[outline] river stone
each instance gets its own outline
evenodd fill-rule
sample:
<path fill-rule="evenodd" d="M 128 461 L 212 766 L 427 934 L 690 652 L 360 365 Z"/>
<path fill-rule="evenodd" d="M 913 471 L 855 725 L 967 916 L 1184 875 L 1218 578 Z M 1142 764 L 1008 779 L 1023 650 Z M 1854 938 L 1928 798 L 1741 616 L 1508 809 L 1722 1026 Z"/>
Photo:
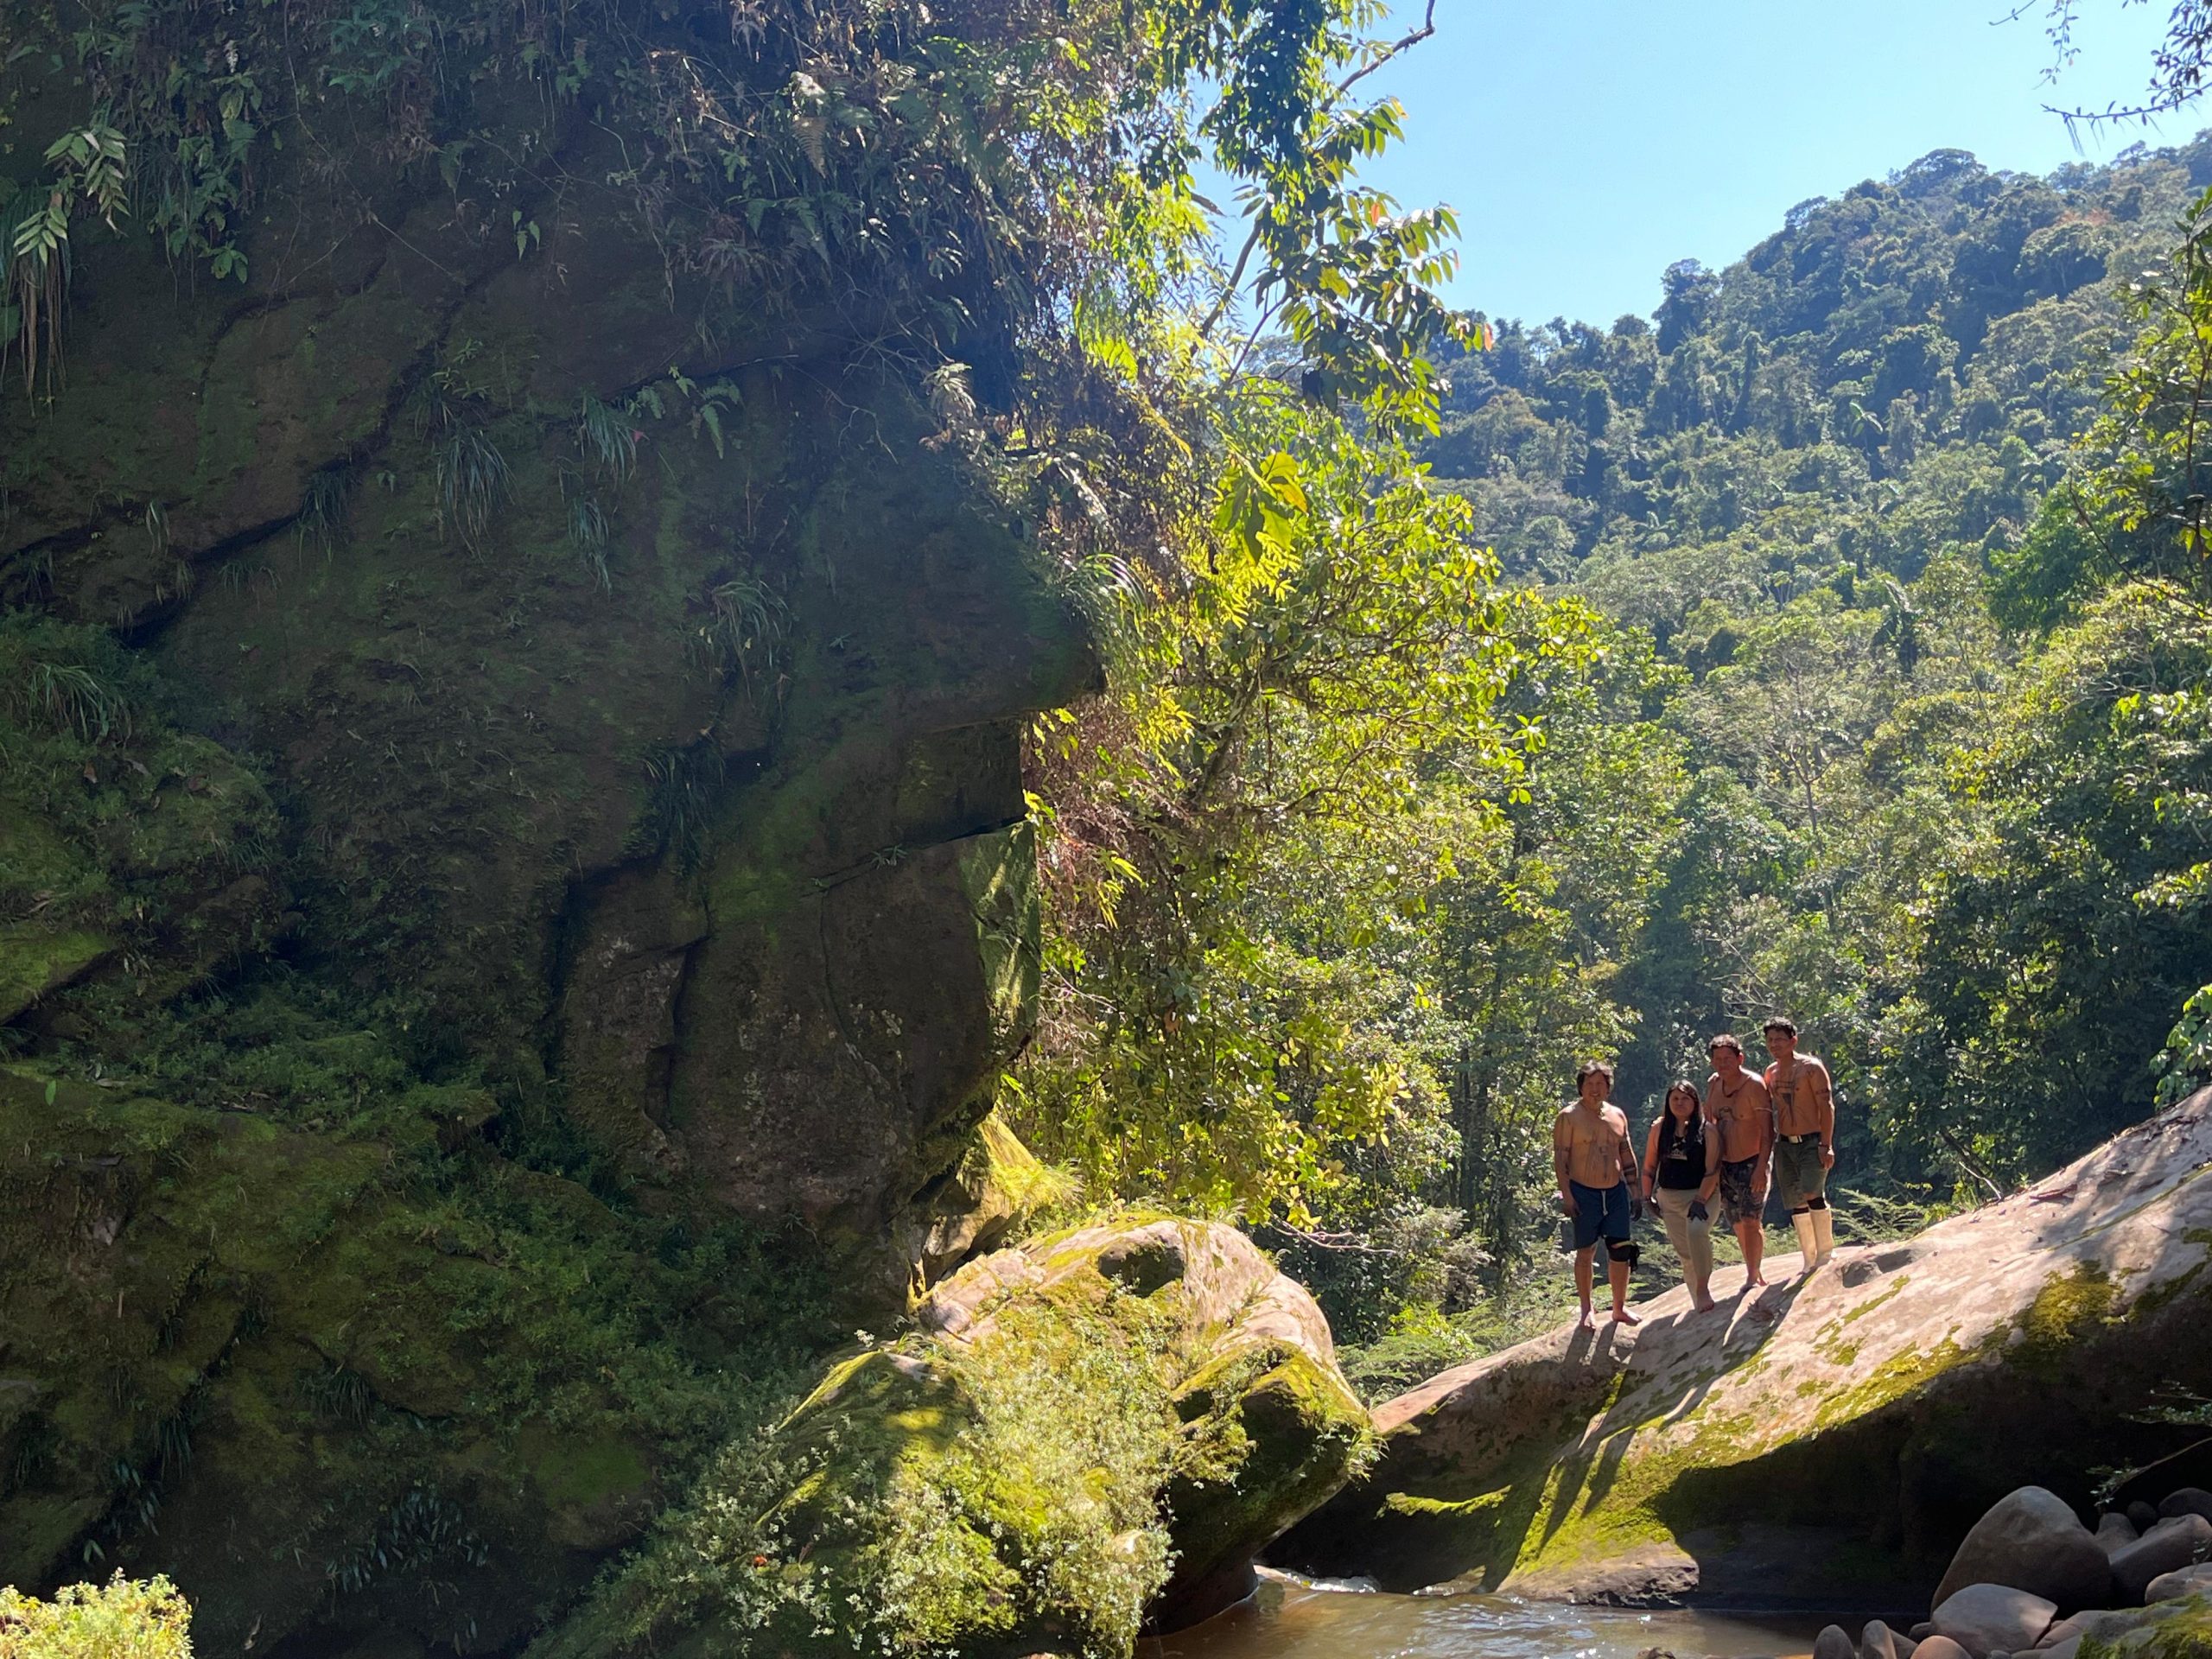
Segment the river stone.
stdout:
<path fill-rule="evenodd" d="M 2152 1580 L 2193 1564 L 2202 1549 L 2212 1546 L 2212 1522 L 2199 1515 L 2189 1514 L 2161 1521 L 2145 1531 L 2137 1542 L 2116 1551 L 2110 1559 L 2113 1584 L 2124 1603 L 2140 1605 Z"/>
<path fill-rule="evenodd" d="M 2199 1563 L 2167 1573 L 2152 1580 L 2145 1590 L 2145 1605 L 2164 1602 L 2212 1589 L 2212 1563 Z"/>
<path fill-rule="evenodd" d="M 1857 1659 L 1856 1650 L 1847 1632 L 1840 1626 L 1831 1624 L 1819 1633 L 1813 1648 L 1812 1659 Z"/>
<path fill-rule="evenodd" d="M 1858 1649 L 1858 1659 L 1899 1659 L 1897 1648 L 1898 1637 L 1884 1621 L 1878 1619 L 1868 1622 L 1863 1629 Z"/>
<path fill-rule="evenodd" d="M 2045 1656 L 2047 1659 L 2076 1659 L 2085 1638 L 2077 1632 L 2057 1643 L 2034 1650 L 2037 1655 Z"/>
<path fill-rule="evenodd" d="M 2069 1640 L 2076 1640 L 2084 1635 L 2086 1628 L 2079 1618 L 2068 1618 L 2054 1623 L 2038 1642 L 2037 1651 L 2045 1651 Z"/>
<path fill-rule="evenodd" d="M 2004 1585 L 2044 1599 L 2068 1611 L 2103 1600 L 2112 1575 L 2108 1557 L 2064 1500 L 2043 1487 L 2027 1486 L 2011 1492 L 1986 1512 L 1963 1540 L 1933 1598 L 1939 1605 L 1968 1585 Z"/>
<path fill-rule="evenodd" d="M 2107 1555 L 2127 1544 L 2134 1542 L 2141 1535 L 2134 1525 L 2123 1513 L 2107 1511 L 2100 1516 L 2097 1529 L 2093 1536 Z"/>
<path fill-rule="evenodd" d="M 2126 1511 L 2126 1517 L 2140 1535 L 2152 1529 L 2161 1518 L 2156 1508 L 2147 1502 L 2138 1500 L 2128 1503 Z"/>
<path fill-rule="evenodd" d="M 2179 1489 L 2166 1497 L 2158 1506 L 2158 1514 L 2169 1519 L 2192 1513 L 2212 1520 L 2212 1492 L 2201 1487 L 2190 1486 Z"/>
<path fill-rule="evenodd" d="M 1913 1659 L 1978 1659 L 1968 1649 L 1947 1636 L 1937 1634 L 1930 1636 L 1917 1644 Z"/>
<path fill-rule="evenodd" d="M 1939 1637 L 1950 1638 L 1978 1659 L 1991 1653 L 2032 1648 L 2056 1618 L 2056 1605 L 2050 1599 L 2012 1586 L 1977 1582 L 1958 1590 L 1937 1604 L 1931 1618 Z"/>

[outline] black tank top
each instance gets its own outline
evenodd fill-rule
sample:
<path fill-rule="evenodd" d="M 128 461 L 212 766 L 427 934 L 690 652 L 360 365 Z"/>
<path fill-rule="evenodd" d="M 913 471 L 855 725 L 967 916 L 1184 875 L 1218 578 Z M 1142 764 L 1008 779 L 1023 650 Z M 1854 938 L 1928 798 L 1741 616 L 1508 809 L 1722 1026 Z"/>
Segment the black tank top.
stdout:
<path fill-rule="evenodd" d="M 1670 1110 L 1663 1110 L 1660 1120 L 1657 1185 L 1671 1190 L 1694 1189 L 1702 1185 L 1706 1176 L 1705 1121 L 1701 1113 L 1694 1115 L 1685 1134 Z"/>

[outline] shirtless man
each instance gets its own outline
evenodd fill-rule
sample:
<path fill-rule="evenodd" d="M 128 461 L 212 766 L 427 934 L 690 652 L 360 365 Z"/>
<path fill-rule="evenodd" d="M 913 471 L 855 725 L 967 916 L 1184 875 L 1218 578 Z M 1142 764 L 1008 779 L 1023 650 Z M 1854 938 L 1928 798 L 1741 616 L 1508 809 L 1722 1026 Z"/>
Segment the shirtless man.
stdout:
<path fill-rule="evenodd" d="M 1824 1063 L 1814 1056 L 1797 1053 L 1797 1027 L 1788 1019 L 1777 1018 L 1766 1023 L 1764 1039 L 1774 1060 L 1764 1070 L 1764 1081 L 1773 1108 L 1777 1138 L 1773 1167 L 1782 1198 L 1789 1209 L 1802 1253 L 1805 1274 L 1809 1274 L 1829 1260 L 1834 1251 L 1833 1215 L 1825 1198 L 1825 1183 L 1834 1161 L 1833 1080 Z"/>
<path fill-rule="evenodd" d="M 1766 1285 L 1761 1268 L 1764 1240 L 1762 1220 L 1774 1142 L 1773 1120 L 1766 1090 L 1761 1077 L 1745 1071 L 1743 1046 L 1734 1035 L 1724 1033 L 1712 1039 L 1708 1052 L 1714 1069 L 1708 1079 L 1703 1103 L 1707 1116 L 1720 1131 L 1720 1193 L 1724 1218 L 1736 1236 L 1745 1263 L 1747 1288 Z"/>
<path fill-rule="evenodd" d="M 1580 1328 L 1592 1331 L 1593 1254 L 1600 1236 L 1606 1241 L 1613 1321 L 1633 1325 L 1640 1321 L 1627 1307 L 1628 1284 L 1638 1249 L 1630 1241 L 1637 1167 L 1625 1115 L 1607 1103 L 1613 1082 L 1612 1067 L 1599 1062 L 1581 1067 L 1577 1078 L 1578 1101 L 1557 1114 L 1553 1132 L 1554 1173 L 1561 1201 L 1573 1228 L 1576 1284 L 1581 1305 Z"/>

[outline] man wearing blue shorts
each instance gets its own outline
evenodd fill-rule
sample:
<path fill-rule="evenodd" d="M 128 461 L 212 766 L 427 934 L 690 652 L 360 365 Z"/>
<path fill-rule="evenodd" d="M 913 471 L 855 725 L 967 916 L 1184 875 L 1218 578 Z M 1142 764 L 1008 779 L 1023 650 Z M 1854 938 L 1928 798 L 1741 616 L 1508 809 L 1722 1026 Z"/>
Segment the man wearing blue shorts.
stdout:
<path fill-rule="evenodd" d="M 1630 1238 L 1637 1169 L 1624 1114 L 1607 1103 L 1613 1083 L 1612 1067 L 1599 1062 L 1583 1066 L 1577 1077 L 1578 1101 L 1558 1114 L 1553 1131 L 1554 1172 L 1562 1204 L 1572 1223 L 1581 1329 L 1595 1330 L 1592 1304 L 1594 1251 L 1601 1237 L 1606 1243 L 1613 1321 L 1631 1325 L 1640 1321 L 1627 1307 L 1628 1281 L 1637 1251 Z"/>

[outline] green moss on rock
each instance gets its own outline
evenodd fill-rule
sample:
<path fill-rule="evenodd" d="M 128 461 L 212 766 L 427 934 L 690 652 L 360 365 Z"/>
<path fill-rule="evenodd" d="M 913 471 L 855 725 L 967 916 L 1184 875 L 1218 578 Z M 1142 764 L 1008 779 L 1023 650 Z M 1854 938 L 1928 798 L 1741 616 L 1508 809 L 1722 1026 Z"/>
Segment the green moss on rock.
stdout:
<path fill-rule="evenodd" d="M 772 1436 L 732 1446 L 694 1500 L 667 1520 L 647 1550 L 533 1657 L 569 1659 L 649 1650 L 806 1656 L 855 1653 L 1127 1656 L 1145 1616 L 1170 1617 L 1164 1592 L 1248 1569 L 1252 1551 L 1337 1489 L 1368 1446 L 1367 1416 L 1330 1359 L 1317 1310 L 1229 1229 L 1164 1220 L 1089 1226 L 971 1262 L 920 1306 L 923 1332 L 842 1360 Z M 1164 1280 L 1132 1268 L 1165 1254 L 1181 1265 Z"/>

